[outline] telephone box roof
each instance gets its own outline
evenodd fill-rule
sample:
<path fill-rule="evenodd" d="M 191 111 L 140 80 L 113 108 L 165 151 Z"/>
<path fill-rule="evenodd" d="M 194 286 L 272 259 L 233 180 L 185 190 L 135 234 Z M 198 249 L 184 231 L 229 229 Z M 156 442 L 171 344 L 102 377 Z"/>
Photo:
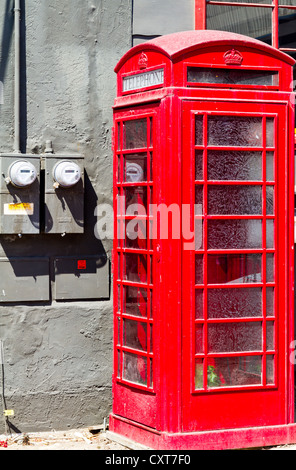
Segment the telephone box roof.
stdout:
<path fill-rule="evenodd" d="M 186 31 L 160 36 L 144 43 L 137 45 L 130 49 L 121 59 L 115 69 L 116 73 L 128 59 L 138 52 L 143 50 L 148 51 L 157 51 L 169 57 L 173 60 L 178 59 L 182 54 L 187 53 L 196 49 L 222 45 L 243 46 L 259 50 L 263 53 L 269 54 L 291 65 L 295 65 L 295 60 L 290 56 L 273 47 L 266 44 L 261 41 L 239 34 L 229 32 L 212 30 L 195 30 L 191 31 Z"/>

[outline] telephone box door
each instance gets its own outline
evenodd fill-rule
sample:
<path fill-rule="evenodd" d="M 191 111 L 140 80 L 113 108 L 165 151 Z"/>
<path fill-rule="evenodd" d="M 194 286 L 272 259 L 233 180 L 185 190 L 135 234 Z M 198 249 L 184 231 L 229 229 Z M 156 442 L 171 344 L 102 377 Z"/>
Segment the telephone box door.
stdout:
<path fill-rule="evenodd" d="M 191 232 L 195 232 L 194 240 L 183 236 L 183 396 L 182 415 L 184 432 L 241 427 L 282 424 L 287 423 L 288 395 L 287 387 L 288 365 L 287 342 L 287 180 L 287 139 L 288 105 L 247 102 L 195 102 L 183 103 L 183 208 L 190 207 Z"/>

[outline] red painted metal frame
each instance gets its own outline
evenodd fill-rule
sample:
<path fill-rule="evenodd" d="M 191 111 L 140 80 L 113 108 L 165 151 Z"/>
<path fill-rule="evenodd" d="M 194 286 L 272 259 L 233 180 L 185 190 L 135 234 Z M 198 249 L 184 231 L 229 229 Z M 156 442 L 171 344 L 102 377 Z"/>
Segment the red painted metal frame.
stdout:
<path fill-rule="evenodd" d="M 293 339 L 294 265 L 294 206 L 293 151 L 294 107 L 291 86 L 293 60 L 280 52 L 256 41 L 228 33 L 197 32 L 182 33 L 160 38 L 143 45 L 136 46 L 123 57 L 116 68 L 118 75 L 118 94 L 114 108 L 114 209 L 117 214 L 117 193 L 133 185 L 117 178 L 119 155 L 122 162 L 125 154 L 153 151 L 153 181 L 139 183 L 140 187 L 153 185 L 154 204 L 180 205 L 186 201 L 193 185 L 204 184 L 215 186 L 222 181 L 195 181 L 193 175 L 193 150 L 200 148 L 192 142 L 192 125 L 195 114 L 202 113 L 262 116 L 265 123 L 266 116 L 280 117 L 279 137 L 281 149 L 288 149 L 279 155 L 281 162 L 279 166 L 276 214 L 236 217 L 260 220 L 280 218 L 281 226 L 275 234 L 278 244 L 275 249 L 237 250 L 252 253 L 272 253 L 279 248 L 281 257 L 278 266 L 281 294 L 277 298 L 282 311 L 279 318 L 262 316 L 258 321 L 280 321 L 276 326 L 280 338 L 273 351 L 265 351 L 265 336 L 261 356 L 279 353 L 278 373 L 274 386 L 245 387 L 201 392 L 193 387 L 193 363 L 196 356 L 193 347 L 193 333 L 196 322 L 194 315 L 194 291 L 202 287 L 195 285 L 190 266 L 195 253 L 183 251 L 183 239 L 156 239 L 151 250 L 140 249 L 135 252 L 154 256 L 153 284 L 147 284 L 147 289 L 153 290 L 153 317 L 146 318 L 143 323 L 154 324 L 153 350 L 144 353 L 153 359 L 153 388 L 124 380 L 117 372 L 118 351 L 124 351 L 122 325 L 118 342 L 118 319 L 133 319 L 131 315 L 118 310 L 117 287 L 131 284 L 140 287 L 141 283 L 124 281 L 122 266 L 118 277 L 118 258 L 133 251 L 117 241 L 117 223 L 115 229 L 113 257 L 114 289 L 114 327 L 115 335 L 113 389 L 114 402 L 110 422 L 110 430 L 156 449 L 210 449 L 248 447 L 293 442 L 296 438 L 296 427 L 294 423 L 294 394 L 293 365 L 288 361 L 290 352 L 289 345 Z M 187 66 L 205 65 L 223 67 L 224 52 L 236 47 L 244 56 L 244 67 L 255 67 L 257 63 L 268 69 L 278 69 L 280 73 L 279 90 L 269 87 L 265 89 L 230 89 L 208 85 L 194 86 L 187 82 Z M 154 117 L 153 132 L 153 149 L 148 143 L 145 148 L 128 150 L 116 147 L 118 127 L 122 122 Z M 165 82 L 163 88 L 134 90 L 129 96 L 122 93 L 122 77 L 139 73 L 139 59 L 143 51 L 148 57 L 148 67 L 156 67 L 158 63 L 165 67 Z M 248 184 L 268 186 L 264 180 L 239 182 L 241 186 Z M 256 398 L 265 393 L 260 409 L 256 408 Z M 207 216 L 207 220 L 224 219 L 223 215 Z M 282 403 L 275 399 L 279 384 Z M 254 413 L 246 409 L 246 402 L 254 405 Z M 200 412 L 205 422 L 209 408 L 210 412 L 207 422 L 200 423 Z M 224 408 L 226 398 L 228 410 L 233 409 L 229 416 Z M 221 184 L 237 184 L 237 181 L 225 181 Z M 259 150 L 265 152 L 264 141 Z M 268 420 L 268 414 L 277 419 Z M 258 420 L 253 419 L 257 412 Z"/>
<path fill-rule="evenodd" d="M 281 305 L 271 318 L 266 316 L 266 305 L 265 286 L 277 288 L 283 281 L 266 282 L 266 253 L 278 253 L 277 241 L 280 235 L 275 223 L 275 248 L 266 248 L 266 231 L 265 220 L 279 220 L 279 214 L 286 213 L 285 200 L 279 196 L 283 188 L 276 194 L 275 201 L 281 201 L 281 208 L 276 204 L 274 215 L 267 215 L 266 210 L 265 188 L 269 186 L 274 187 L 274 183 L 266 181 L 266 151 L 277 149 L 277 155 L 284 155 L 286 143 L 280 133 L 281 145 L 276 140 L 273 147 L 266 149 L 265 134 L 265 118 L 277 118 L 275 112 L 280 113 L 281 125 L 283 129 L 287 122 L 288 106 L 266 104 L 265 106 L 251 103 L 240 103 L 239 99 L 234 104 L 219 102 L 219 112 L 214 98 L 212 102 L 188 102 L 184 104 L 184 137 L 183 160 L 185 169 L 190 166 L 190 161 L 194 160 L 194 149 L 202 149 L 204 153 L 204 180 L 194 182 L 189 172 L 183 171 L 184 200 L 188 203 L 193 200 L 192 185 L 204 187 L 204 200 L 205 212 L 207 205 L 207 187 L 226 185 L 238 185 L 243 188 L 246 184 L 263 188 L 263 210 L 261 216 L 249 215 L 203 215 L 204 247 L 194 252 L 184 252 L 183 259 L 183 311 L 191 311 L 191 317 L 184 315 L 184 335 L 183 339 L 184 351 L 184 372 L 183 381 L 184 387 L 183 428 L 185 432 L 232 426 L 232 416 L 227 426 L 227 419 L 232 415 L 227 412 L 230 395 L 232 411 L 235 409 L 235 418 L 238 428 L 249 425 L 272 424 L 280 424 L 286 421 L 287 397 L 285 389 L 285 378 L 288 365 L 285 361 L 286 353 L 284 345 L 287 332 L 278 326 L 286 324 L 286 317 L 281 315 L 285 310 L 285 302 L 277 295 L 275 305 L 281 301 Z M 198 146 L 194 145 L 193 138 L 194 134 L 193 129 L 195 115 L 203 115 L 206 126 L 207 116 L 257 116 L 263 118 L 263 140 L 262 147 L 256 147 L 263 157 L 263 172 L 261 181 L 207 181 L 207 150 L 218 149 L 209 145 L 205 142 Z M 224 253 L 232 254 L 241 253 L 262 253 L 262 281 L 251 285 L 241 284 L 208 284 L 207 279 L 207 255 Z M 209 289 L 226 288 L 261 288 L 263 296 L 262 313 L 260 317 L 209 319 L 207 313 L 207 293 Z M 213 220 L 262 220 L 262 249 L 211 249 L 207 250 L 207 222 Z M 207 361 L 211 362 L 215 358 L 246 357 L 251 356 L 261 356 L 262 368 L 262 384 L 215 388 L 207 389 Z M 262 349 L 257 351 L 248 351 L 211 353 L 207 353 L 207 329 L 210 324 L 225 325 L 234 322 L 256 322 L 262 325 L 263 337 Z M 192 280 L 195 266 L 195 254 L 204 255 L 204 283 L 195 286 Z M 194 299 L 189 295 L 195 288 L 204 292 L 204 313 L 202 318 L 195 319 Z M 200 390 L 194 390 L 194 363 L 192 358 L 203 360 L 203 369 L 204 385 Z M 266 356 L 273 356 L 275 360 L 275 380 L 273 385 L 266 383 Z M 275 333 L 274 349 L 266 349 L 266 330 L 268 322 L 272 322 Z M 195 329 L 199 324 L 203 329 L 203 352 L 195 353 Z M 275 414 L 271 411 L 275 402 L 281 403 L 281 413 L 278 407 Z M 217 412 L 217 403 L 224 412 L 222 422 Z M 249 402 L 248 416 L 244 413 L 244 400 Z M 269 391 L 257 394 L 256 390 L 261 388 Z M 277 171 L 275 175 L 276 189 L 279 181 Z M 285 238 L 278 243 L 282 248 L 285 244 Z M 233 146 L 225 150 L 237 150 L 240 148 Z M 276 262 L 275 273 L 281 272 Z M 192 422 L 192 416 L 198 416 L 198 420 Z M 240 390 L 240 394 L 233 393 L 235 389 Z M 278 373 L 279 367 L 278 361 L 279 357 L 281 374 Z M 280 257 L 285 257 L 285 251 L 282 251 Z M 280 347 L 277 340 L 280 332 Z M 218 400 L 217 393 L 223 394 Z M 281 182 L 284 177 L 284 172 L 280 177 Z M 208 134 L 205 126 L 204 135 Z M 281 293 L 285 290 L 282 284 Z M 248 150 L 241 146 L 240 150 Z M 256 149 L 248 147 L 252 152 Z M 213 403 L 210 395 L 214 395 Z M 253 107 L 253 114 L 249 113 Z M 280 168 L 278 162 L 275 167 Z M 281 223 L 286 223 L 282 218 Z"/>

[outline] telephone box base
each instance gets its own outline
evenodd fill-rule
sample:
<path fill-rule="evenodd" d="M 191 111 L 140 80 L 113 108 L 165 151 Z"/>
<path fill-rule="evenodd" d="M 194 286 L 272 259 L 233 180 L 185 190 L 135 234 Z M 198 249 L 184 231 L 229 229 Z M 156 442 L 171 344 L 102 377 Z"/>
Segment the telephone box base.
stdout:
<path fill-rule="evenodd" d="M 191 433 L 172 433 L 160 432 L 124 418 L 111 414 L 109 426 L 110 434 L 110 438 L 124 445 L 122 437 L 135 445 L 130 448 L 136 449 L 137 444 L 144 445 L 146 449 L 159 450 L 218 450 L 252 448 L 291 444 L 296 443 L 296 424 L 248 428 L 233 429 L 212 431 Z"/>

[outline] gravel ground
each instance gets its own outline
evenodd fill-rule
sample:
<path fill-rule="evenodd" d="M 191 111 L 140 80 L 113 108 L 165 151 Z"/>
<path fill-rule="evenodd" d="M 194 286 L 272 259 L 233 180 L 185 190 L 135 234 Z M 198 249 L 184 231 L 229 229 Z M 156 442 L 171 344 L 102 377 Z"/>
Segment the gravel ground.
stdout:
<path fill-rule="evenodd" d="M 0 451 L 21 450 L 79 450 L 124 451 L 128 451 L 132 448 L 120 444 L 110 440 L 105 432 L 96 432 L 89 429 L 78 429 L 80 430 L 60 431 L 54 431 L 39 433 L 32 433 L 8 436 L 0 435 Z M 286 445 L 264 448 L 260 450 L 296 450 L 296 444 L 294 445 Z M 3 447 L 7 444 L 7 447 Z"/>
<path fill-rule="evenodd" d="M 92 432 L 88 429 L 78 429 L 80 430 L 62 431 L 54 431 L 42 433 L 32 433 L 8 436 L 0 435 L 0 451 L 19 450 L 107 450 L 129 450 L 129 449 L 108 439 L 105 432 Z M 4 445 L 7 441 L 7 447 L 1 447 Z"/>

